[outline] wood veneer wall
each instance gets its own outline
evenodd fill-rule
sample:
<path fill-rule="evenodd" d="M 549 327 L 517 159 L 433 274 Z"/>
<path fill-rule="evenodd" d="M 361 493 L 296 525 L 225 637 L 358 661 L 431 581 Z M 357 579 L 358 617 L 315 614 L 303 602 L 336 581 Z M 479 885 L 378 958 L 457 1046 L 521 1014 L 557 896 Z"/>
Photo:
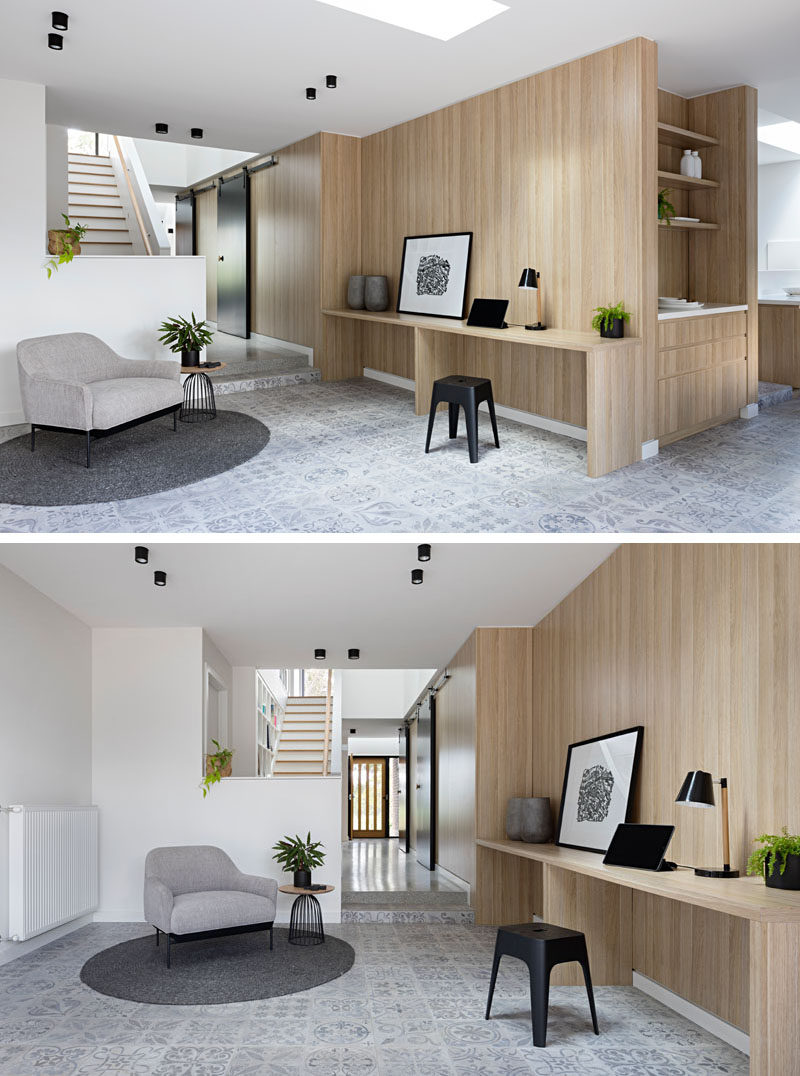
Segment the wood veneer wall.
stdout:
<path fill-rule="evenodd" d="M 213 189 L 196 195 L 195 202 L 196 254 L 206 256 L 206 307 L 208 320 L 216 321 L 217 315 L 217 190 Z"/>

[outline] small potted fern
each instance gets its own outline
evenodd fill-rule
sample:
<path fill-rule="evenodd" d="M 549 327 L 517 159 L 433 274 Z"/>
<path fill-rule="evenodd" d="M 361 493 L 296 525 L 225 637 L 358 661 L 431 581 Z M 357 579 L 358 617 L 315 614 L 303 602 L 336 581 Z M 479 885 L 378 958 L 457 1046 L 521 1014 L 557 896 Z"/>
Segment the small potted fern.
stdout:
<path fill-rule="evenodd" d="M 310 830 L 305 841 L 298 835 L 293 838 L 287 837 L 276 843 L 273 847 L 274 854 L 273 859 L 279 863 L 286 872 L 293 871 L 293 883 L 295 887 L 300 889 L 307 888 L 311 885 L 311 870 L 322 865 L 325 859 L 325 854 L 321 842 L 312 842 Z"/>
<path fill-rule="evenodd" d="M 192 311 L 191 320 L 179 316 L 165 320 L 161 325 L 162 334 L 159 338 L 160 342 L 164 344 L 174 353 L 181 353 L 181 365 L 187 367 L 194 367 L 199 365 L 200 352 L 212 343 L 213 335 L 208 326 L 206 321 L 198 321 Z"/>
<path fill-rule="evenodd" d="M 747 867 L 748 875 L 763 875 L 767 887 L 796 890 L 800 890 L 800 835 L 789 835 L 785 825 L 780 834 L 763 834 L 754 839 L 760 845 L 750 856 Z"/>
<path fill-rule="evenodd" d="M 669 199 L 670 194 L 672 193 L 670 188 L 664 188 L 659 190 L 658 195 L 658 216 L 659 222 L 663 221 L 669 228 L 672 222 L 672 218 L 676 216 L 676 211 L 674 206 Z"/>
<path fill-rule="evenodd" d="M 68 216 L 62 213 L 66 228 L 60 229 L 52 229 L 48 231 L 48 253 L 57 256 L 49 259 L 45 264 L 48 280 L 57 271 L 61 265 L 70 263 L 76 255 L 81 253 L 80 241 L 85 235 L 87 231 L 86 227 L 77 222 L 73 224 Z"/>
<path fill-rule="evenodd" d="M 592 328 L 600 333 L 601 337 L 614 339 L 624 337 L 624 323 L 630 320 L 631 314 L 624 309 L 623 303 L 620 302 L 613 306 L 595 308 L 596 313 L 592 320 Z"/>

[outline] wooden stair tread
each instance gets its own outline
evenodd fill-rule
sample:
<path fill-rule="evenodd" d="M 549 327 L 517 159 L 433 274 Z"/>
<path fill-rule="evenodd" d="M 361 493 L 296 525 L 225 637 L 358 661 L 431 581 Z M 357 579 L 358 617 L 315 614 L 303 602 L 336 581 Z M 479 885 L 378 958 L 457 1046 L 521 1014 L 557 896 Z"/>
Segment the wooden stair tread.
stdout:
<path fill-rule="evenodd" d="M 118 241 L 114 240 L 110 241 L 102 240 L 81 240 L 81 245 L 133 245 L 131 241 Z"/>

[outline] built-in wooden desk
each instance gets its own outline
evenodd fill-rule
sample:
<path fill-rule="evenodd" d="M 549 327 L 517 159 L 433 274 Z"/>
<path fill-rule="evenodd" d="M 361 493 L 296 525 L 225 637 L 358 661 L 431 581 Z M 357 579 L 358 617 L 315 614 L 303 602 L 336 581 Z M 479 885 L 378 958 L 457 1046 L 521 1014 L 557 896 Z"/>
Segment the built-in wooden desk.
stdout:
<path fill-rule="evenodd" d="M 800 1065 L 800 893 L 766 888 L 760 879 L 744 877 L 726 880 L 699 878 L 689 869 L 658 873 L 603 865 L 601 855 L 550 845 L 533 845 L 515 841 L 478 839 L 477 921 L 521 921 L 520 912 L 541 915 L 543 919 L 586 932 L 594 982 L 610 984 L 631 984 L 634 965 L 634 935 L 648 927 L 634 918 L 632 895 L 637 892 L 749 921 L 749 1026 L 751 1057 L 750 1072 L 759 1076 L 797 1076 Z M 701 923 L 699 937 L 674 937 L 675 961 L 688 945 L 698 953 L 697 974 L 726 957 L 724 935 L 704 936 Z M 522 884 L 518 875 L 516 892 L 502 893 L 505 861 L 531 860 L 536 872 L 532 885 Z M 729 993 L 747 985 L 718 981 L 717 991 Z"/>
<path fill-rule="evenodd" d="M 414 380 L 417 414 L 427 414 L 434 380 L 455 373 L 492 378 L 495 402 L 544 420 L 541 425 L 587 440 L 587 473 L 594 478 L 641 459 L 643 377 L 640 339 L 608 340 L 594 333 L 557 330 L 531 331 L 515 325 L 503 330 L 468 326 L 465 321 L 394 313 L 323 309 L 323 376 L 330 379 L 360 376 L 366 367 Z"/>

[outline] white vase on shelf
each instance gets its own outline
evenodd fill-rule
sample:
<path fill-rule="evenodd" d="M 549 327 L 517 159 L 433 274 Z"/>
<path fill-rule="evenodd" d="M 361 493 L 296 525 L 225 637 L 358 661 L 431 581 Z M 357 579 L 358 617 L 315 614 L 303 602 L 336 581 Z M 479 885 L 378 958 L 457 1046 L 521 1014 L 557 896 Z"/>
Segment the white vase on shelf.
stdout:
<path fill-rule="evenodd" d="M 693 176 L 698 179 L 702 178 L 702 161 L 697 150 L 692 152 Z"/>
<path fill-rule="evenodd" d="M 680 174 L 689 178 L 693 177 L 693 168 L 692 151 L 689 149 L 685 149 L 680 162 Z"/>

